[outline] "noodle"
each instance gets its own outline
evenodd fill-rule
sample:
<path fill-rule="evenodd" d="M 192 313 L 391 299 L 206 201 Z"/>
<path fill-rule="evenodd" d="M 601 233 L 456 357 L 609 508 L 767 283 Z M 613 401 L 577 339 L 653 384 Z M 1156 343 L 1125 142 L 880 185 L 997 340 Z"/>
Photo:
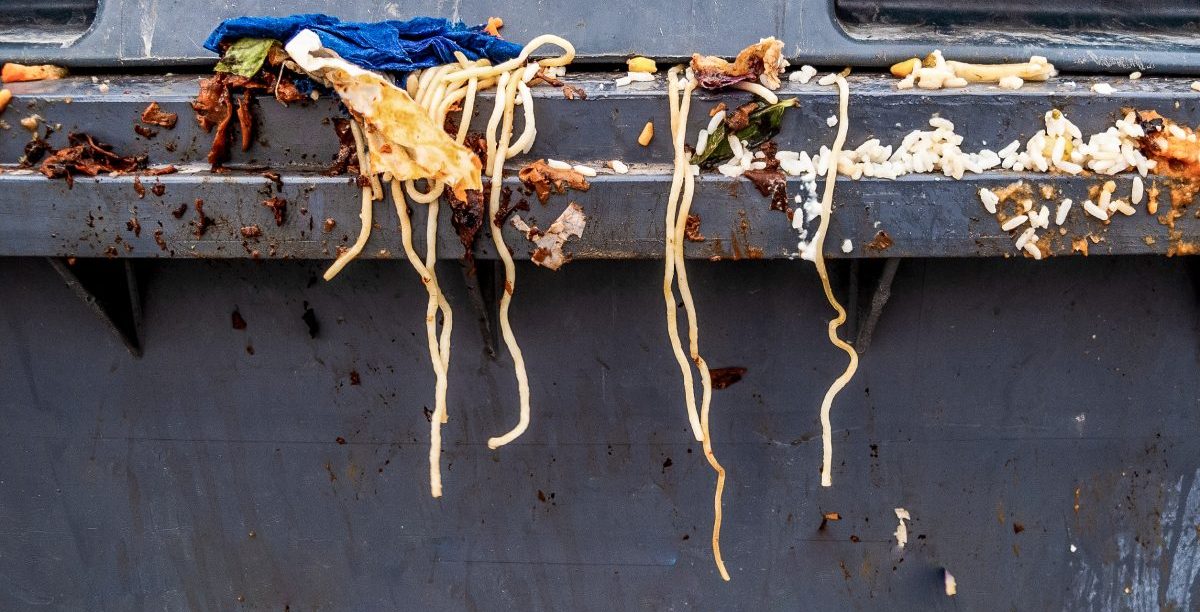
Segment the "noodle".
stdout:
<path fill-rule="evenodd" d="M 859 359 L 854 348 L 838 337 L 837 330 L 846 321 L 847 313 L 834 296 L 827 273 L 823 253 L 823 245 L 830 219 L 835 184 L 839 159 L 848 132 L 848 85 L 843 75 L 836 75 L 835 79 L 839 92 L 839 114 L 838 131 L 831 149 L 825 187 L 823 194 L 819 228 L 814 239 L 815 245 L 815 263 L 826 298 L 838 315 L 828 323 L 828 334 L 830 342 L 848 354 L 849 362 L 844 372 L 831 384 L 822 401 L 820 416 L 822 431 L 823 450 L 821 474 L 821 486 L 829 488 L 832 484 L 832 433 L 830 415 L 833 400 L 855 374 Z"/>
<path fill-rule="evenodd" d="M 503 239 L 502 227 L 496 225 L 494 220 L 499 211 L 503 165 L 509 154 L 509 145 L 512 135 L 513 113 L 514 104 L 513 99 L 518 81 L 508 72 L 500 76 L 493 114 L 489 121 L 488 141 L 489 151 L 494 151 L 490 158 L 491 162 L 489 212 L 484 221 L 489 224 L 494 246 L 503 263 L 505 270 L 505 285 L 500 301 L 499 318 L 504 341 L 512 356 L 517 380 L 520 409 L 518 424 L 510 431 L 500 436 L 489 438 L 487 445 L 492 449 L 505 445 L 521 435 L 527 429 L 530 417 L 529 394 L 527 375 L 522 353 L 513 334 L 508 313 L 515 287 L 516 273 L 514 262 Z M 499 138 L 494 138 L 493 133 L 500 115 L 504 115 Z"/>
<path fill-rule="evenodd" d="M 715 563 L 724 581 L 731 580 L 721 554 L 719 541 L 722 519 L 722 499 L 726 476 L 725 470 L 716 459 L 712 449 L 709 421 L 712 385 L 707 363 L 699 354 L 697 317 L 687 278 L 682 240 L 694 193 L 695 178 L 684 147 L 691 96 L 697 84 L 689 71 L 681 102 L 677 76 L 680 68 L 672 68 L 667 75 L 673 145 L 675 150 L 673 179 L 668 201 L 665 234 L 664 296 L 667 310 L 668 332 L 683 375 L 690 419 L 695 419 L 695 401 L 691 370 L 684 358 L 678 334 L 674 297 L 671 285 L 673 276 L 677 274 L 679 289 L 688 320 L 690 358 L 701 374 L 702 396 L 698 430 L 694 427 L 694 432 L 702 443 L 706 459 L 718 476 L 714 493 L 714 514 L 711 544 Z M 682 197 L 676 203 L 682 181 Z"/>
<path fill-rule="evenodd" d="M 685 110 L 681 108 L 677 78 L 680 69 L 676 67 L 669 70 L 667 77 L 672 136 L 672 141 L 675 148 L 673 177 L 668 196 L 665 223 L 665 260 L 663 288 L 669 339 L 683 378 L 685 404 L 695 440 L 703 442 L 704 436 L 696 406 L 693 377 L 679 337 L 676 307 L 673 286 L 676 264 L 674 253 L 677 238 L 676 229 L 678 218 L 677 212 L 678 200 L 685 174 L 690 174 L 682 144 L 686 127 L 686 116 L 680 116 Z M 687 90 L 687 98 L 690 102 L 691 86 Z"/>
<path fill-rule="evenodd" d="M 444 124 L 450 109 L 462 101 L 463 109 L 454 140 L 461 145 L 465 142 L 479 89 L 497 86 L 495 106 L 488 122 L 486 134 L 490 184 L 488 219 L 494 244 L 505 267 L 505 289 L 499 305 L 500 324 L 505 343 L 513 357 L 520 405 L 519 423 L 506 434 L 488 439 L 490 449 L 510 443 L 527 429 L 530 418 L 530 394 L 524 359 L 512 330 L 508 315 L 516 279 L 516 268 L 499 227 L 491 222 L 498 212 L 505 160 L 530 150 L 537 135 L 532 93 L 526 81 L 541 67 L 566 66 L 574 57 L 574 46 L 556 35 L 541 35 L 525 46 L 517 58 L 493 67 L 487 60 L 470 61 L 459 52 L 454 63 L 415 72 L 404 82 L 406 93 L 439 125 Z M 451 310 L 439 286 L 435 270 L 439 203 L 446 186 L 442 180 L 428 180 L 423 192 L 413 179 L 400 180 L 384 175 L 389 180 L 406 256 L 429 293 L 426 312 L 426 337 L 436 381 L 435 408 L 431 421 L 429 458 L 430 484 L 433 498 L 442 494 L 440 467 L 441 427 L 448 419 L 446 396 L 453 319 Z M 369 180 L 362 193 L 362 226 L 356 243 L 336 260 L 324 276 L 328 281 L 363 250 L 371 231 L 372 200 L 383 199 L 383 188 L 371 166 L 362 130 L 356 121 L 351 124 L 362 175 Z M 406 194 L 415 202 L 427 204 L 426 253 L 423 262 L 414 248 Z M 563 54 L 526 65 L 529 56 L 548 43 L 563 48 Z M 513 141 L 514 110 L 518 104 L 523 106 L 524 125 L 520 136 Z M 439 310 L 442 317 L 440 335 L 436 327 Z"/>

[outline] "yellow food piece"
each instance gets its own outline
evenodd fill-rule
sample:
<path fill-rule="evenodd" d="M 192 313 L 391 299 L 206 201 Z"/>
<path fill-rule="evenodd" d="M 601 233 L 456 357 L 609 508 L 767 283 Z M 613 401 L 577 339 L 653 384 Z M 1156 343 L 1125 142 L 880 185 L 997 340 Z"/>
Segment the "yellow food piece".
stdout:
<path fill-rule="evenodd" d="M 627 60 L 628 72 L 648 73 L 654 73 L 658 70 L 655 60 L 648 58 L 639 56 Z"/>
<path fill-rule="evenodd" d="M 467 190 L 481 190 L 481 162 L 473 152 L 450 137 L 405 90 L 397 87 L 380 75 L 357 67 L 340 58 L 314 55 L 322 46 L 316 35 L 305 30 L 288 42 L 287 49 L 289 54 L 306 72 L 330 83 L 354 118 L 364 124 L 364 133 L 368 146 L 369 165 L 373 172 L 388 174 L 398 180 L 421 179 L 445 182 L 458 199 L 465 199 Z"/>
<path fill-rule="evenodd" d="M 908 76 L 921 65 L 921 61 L 917 58 L 912 58 L 895 64 L 891 66 L 890 71 L 893 76 L 899 78 L 903 78 Z"/>
<path fill-rule="evenodd" d="M 67 75 L 67 69 L 59 66 L 51 65 L 26 65 L 14 63 L 5 63 L 0 70 L 0 79 L 7 83 L 56 79 L 61 79 Z"/>
<path fill-rule="evenodd" d="M 642 146 L 648 146 L 654 135 L 654 126 L 652 121 L 647 121 L 638 138 L 638 143 Z"/>
<path fill-rule="evenodd" d="M 11 100 L 12 94 L 10 90 L 6 89 L 0 89 L 0 114 L 2 114 L 7 107 Z"/>

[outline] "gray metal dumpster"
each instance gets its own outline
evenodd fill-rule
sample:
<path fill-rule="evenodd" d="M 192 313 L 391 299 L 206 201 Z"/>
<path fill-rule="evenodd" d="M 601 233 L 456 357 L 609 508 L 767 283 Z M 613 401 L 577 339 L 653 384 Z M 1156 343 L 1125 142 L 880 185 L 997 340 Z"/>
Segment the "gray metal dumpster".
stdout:
<path fill-rule="evenodd" d="M 357 230 L 357 188 L 347 177 L 322 174 L 338 147 L 330 122 L 341 112 L 329 97 L 288 108 L 260 99 L 261 140 L 217 174 L 203 164 L 209 141 L 186 106 L 214 59 L 197 44 L 223 17 L 325 10 L 363 21 L 431 14 L 482 22 L 495 7 L 424 2 L 340 8 L 329 4 L 113 0 L 28 7 L 0 38 L 9 58 L 69 64 L 77 77 L 16 85 L 1 135 L 0 253 L 0 610 L 338 610 L 844 610 L 1193 610 L 1200 607 L 1200 268 L 1186 254 L 1200 223 L 1186 200 L 1170 229 L 1145 212 L 1090 231 L 1082 217 L 1067 224 L 1052 258 L 1021 258 L 974 194 L 1020 178 L 1083 199 L 1096 178 L 991 171 L 955 181 L 939 175 L 840 181 L 827 247 L 834 287 L 851 314 L 842 332 L 861 354 L 861 369 L 834 405 L 834 487 L 821 488 L 819 403 L 846 358 L 825 339 L 830 310 L 812 265 L 796 257 L 796 231 L 746 182 L 704 173 L 695 199 L 705 239 L 686 245 L 703 349 L 710 366 L 745 368 L 740 381 L 713 392 L 713 450 L 728 471 L 721 542 L 732 581 L 720 580 L 709 550 L 713 476 L 690 430 L 662 316 L 662 211 L 670 179 L 670 147 L 635 143 L 643 122 L 668 122 L 663 83 L 614 88 L 615 63 L 635 52 L 672 60 L 699 51 L 730 55 L 763 35 L 784 38 L 795 64 L 882 66 L 937 46 L 964 59 L 1006 60 L 1041 51 L 1072 74 L 1013 92 L 986 88 L 901 93 L 887 74 L 867 69 L 851 77 L 851 146 L 871 136 L 901 136 L 938 112 L 974 142 L 1029 138 L 1049 108 L 1061 108 L 1087 133 L 1100 130 L 1127 108 L 1154 108 L 1184 124 L 1200 124 L 1200 96 L 1182 74 L 1197 69 L 1192 12 L 1160 14 L 1149 4 L 1143 28 L 1118 19 L 1107 40 L 1092 36 L 1105 20 L 1072 26 L 1051 43 L 1033 25 L 972 40 L 987 24 L 931 27 L 861 23 L 878 2 L 813 2 L 697 6 L 690 16 L 661 6 L 631 20 L 638 3 L 519 2 L 504 8 L 507 37 L 520 42 L 550 30 L 572 39 L 582 55 L 567 79 L 588 94 L 582 102 L 538 90 L 540 137 L 531 155 L 591 163 L 622 158 L 643 171 L 595 178 L 591 190 L 532 205 L 530 215 L 547 223 L 569 199 L 585 207 L 590 225 L 560 272 L 535 267 L 514 237 L 519 279 L 510 315 L 528 361 L 534 418 L 525 436 L 496 451 L 485 443 L 516 419 L 516 384 L 493 318 L 503 277 L 490 246 L 478 245 L 470 271 L 451 227 L 442 228 L 439 277 L 457 316 L 443 457 L 444 497 L 430 499 L 426 467 L 434 382 L 422 326 L 426 292 L 403 256 L 394 219 L 383 214 L 362 257 L 329 284 L 320 275 Z M 16 121 L 35 114 L 54 127 L 53 144 L 74 130 L 187 171 L 162 176 L 77 178 L 73 186 L 15 166 L 30 136 Z M 828 142 L 837 92 L 814 84 L 786 83 L 780 94 L 800 98 L 777 140 L 808 151 Z M 131 128 L 151 101 L 181 116 L 177 127 L 148 139 Z M 290 203 L 280 224 L 260 202 L 273 194 Z M 896 507 L 910 512 L 908 545 L 898 547 Z M 698 107 L 748 98 L 745 94 L 696 94 Z M 1092 235 L 1088 257 L 1072 251 L 1070 237 Z M 901 1 L 878 9 L 885 15 L 921 14 Z M 1120 85 L 1107 97 L 1089 89 L 1101 81 Z M 882 229 L 894 245 L 867 248 Z M 945 594 L 946 573 L 957 579 L 957 595 Z"/>

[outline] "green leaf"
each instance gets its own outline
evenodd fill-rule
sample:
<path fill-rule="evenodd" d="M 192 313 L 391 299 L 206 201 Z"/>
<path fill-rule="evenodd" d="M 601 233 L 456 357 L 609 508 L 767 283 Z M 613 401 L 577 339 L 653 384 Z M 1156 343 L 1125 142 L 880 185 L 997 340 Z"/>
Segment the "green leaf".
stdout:
<path fill-rule="evenodd" d="M 770 105 L 759 102 L 759 108 L 748 115 L 749 125 L 735 133 L 736 137 L 749 143 L 750 148 L 759 146 L 777 134 L 781 127 L 785 110 L 797 105 L 797 99 L 793 98 Z M 691 163 L 707 168 L 715 166 L 729 159 L 733 154 L 728 142 L 727 128 L 723 122 L 709 137 L 703 151 L 698 153 L 692 158 Z"/>
<path fill-rule="evenodd" d="M 255 76 L 261 69 L 272 47 L 280 43 L 272 39 L 252 38 L 242 38 L 232 43 L 216 66 L 214 71 L 221 72 L 226 72 L 249 78 Z"/>

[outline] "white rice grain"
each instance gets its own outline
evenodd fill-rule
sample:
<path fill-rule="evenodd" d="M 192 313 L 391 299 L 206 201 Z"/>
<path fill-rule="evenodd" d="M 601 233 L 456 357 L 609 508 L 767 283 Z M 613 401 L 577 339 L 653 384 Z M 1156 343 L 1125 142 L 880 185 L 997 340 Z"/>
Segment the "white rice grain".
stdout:
<path fill-rule="evenodd" d="M 853 251 L 853 247 L 851 239 L 845 239 L 842 244 L 841 247 L 842 252 L 848 254 Z"/>
<path fill-rule="evenodd" d="M 1040 250 L 1034 242 L 1026 242 L 1024 246 L 1024 250 L 1032 256 L 1036 260 L 1042 260 L 1042 255 Z"/>
<path fill-rule="evenodd" d="M 1103 83 L 1096 83 L 1091 86 L 1092 91 L 1098 94 L 1104 95 L 1108 95 L 1113 94 L 1115 90 L 1110 84 L 1101 82 Z"/>
<path fill-rule="evenodd" d="M 831 115 L 826 119 L 826 123 L 828 127 L 833 127 L 837 125 L 838 119 L 836 115 Z"/>
<path fill-rule="evenodd" d="M 1084 200 L 1083 207 L 1086 212 L 1096 218 L 1103 221 L 1108 219 L 1108 211 L 1105 209 L 1098 206 L 1090 200 Z"/>
<path fill-rule="evenodd" d="M 1132 80 L 1137 80 L 1141 78 L 1143 74 L 1139 71 L 1135 71 L 1129 74 L 1129 79 Z"/>
<path fill-rule="evenodd" d="M 619 160 L 611 160 L 608 164 L 611 169 L 618 174 L 627 174 L 629 171 L 629 167 L 623 162 Z"/>
<path fill-rule="evenodd" d="M 1036 231 L 1034 227 L 1027 228 L 1016 240 L 1015 245 L 1016 249 L 1020 250 L 1024 248 L 1025 244 L 1029 242 L 1031 239 L 1036 241 Z"/>
<path fill-rule="evenodd" d="M 1055 222 L 1057 226 L 1062 226 L 1066 220 L 1068 214 L 1072 206 L 1073 202 L 1071 199 L 1064 199 L 1058 206 L 1056 212 Z"/>
<path fill-rule="evenodd" d="M 597 171 L 589 166 L 581 165 L 576 165 L 571 168 L 582 175 L 588 177 L 593 177 L 597 176 Z"/>
<path fill-rule="evenodd" d="M 834 84 L 836 80 L 837 75 L 835 73 L 831 73 L 820 78 L 817 83 L 822 86 L 826 86 Z"/>
<path fill-rule="evenodd" d="M 550 168 L 561 170 L 572 170 L 572 165 L 566 162 L 554 159 L 547 158 L 546 163 Z"/>
<path fill-rule="evenodd" d="M 1131 196 L 1131 200 L 1132 204 L 1136 205 L 1142 202 L 1144 194 L 1144 184 L 1142 178 L 1139 176 L 1135 176 L 1132 183 Z"/>
<path fill-rule="evenodd" d="M 1022 214 L 1011 218 L 1004 222 L 1000 228 L 1004 231 L 1010 231 L 1015 229 L 1029 220 L 1027 215 Z"/>

